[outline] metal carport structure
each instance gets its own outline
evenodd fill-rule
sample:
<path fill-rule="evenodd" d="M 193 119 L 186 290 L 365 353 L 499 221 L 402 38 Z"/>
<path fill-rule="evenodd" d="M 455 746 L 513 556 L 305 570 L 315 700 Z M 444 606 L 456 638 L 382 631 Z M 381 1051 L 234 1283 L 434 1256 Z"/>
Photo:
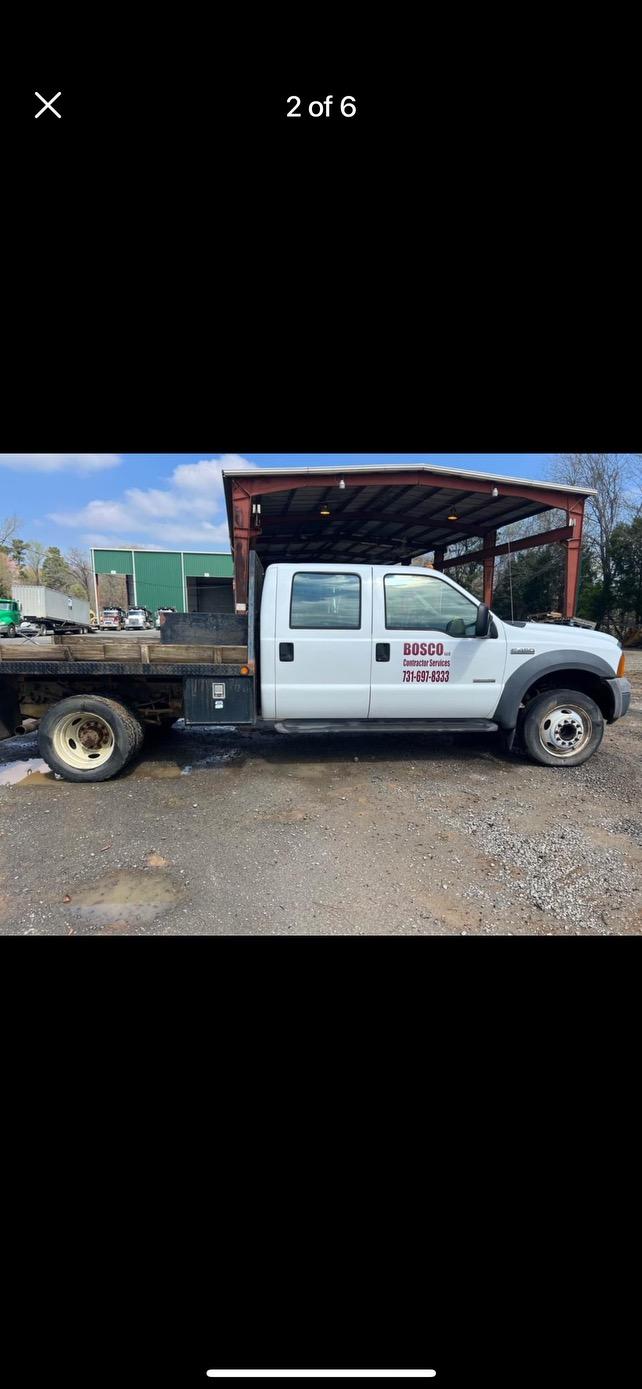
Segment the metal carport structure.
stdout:
<path fill-rule="evenodd" d="M 575 613 L 585 503 L 592 490 L 501 475 L 425 465 L 409 467 L 401 464 L 386 467 L 242 469 L 224 470 L 223 477 L 233 558 L 236 612 L 247 611 L 249 549 L 255 549 L 264 566 L 274 561 L 408 563 L 417 555 L 433 552 L 434 567 L 441 570 L 462 562 L 462 556 L 448 557 L 448 546 L 478 536 L 482 545 L 465 555 L 465 563 L 480 561 L 484 569 L 484 600 L 492 605 L 494 558 L 508 551 L 508 544 L 497 543 L 497 531 L 513 523 L 550 510 L 563 510 L 567 524 L 510 543 L 510 552 L 557 542 L 565 546 L 565 617 Z"/>

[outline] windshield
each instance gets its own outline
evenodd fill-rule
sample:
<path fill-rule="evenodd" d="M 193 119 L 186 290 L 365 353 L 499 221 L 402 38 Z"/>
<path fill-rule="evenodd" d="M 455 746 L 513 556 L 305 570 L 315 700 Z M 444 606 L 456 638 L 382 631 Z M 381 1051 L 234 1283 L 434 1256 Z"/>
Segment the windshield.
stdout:
<path fill-rule="evenodd" d="M 144 616 L 145 610 L 140 608 L 134 608 L 129 610 L 128 615 L 133 616 Z"/>
<path fill-rule="evenodd" d="M 4 600 L 0 602 L 0 610 L 9 611 L 15 611 L 15 605 L 14 601 L 10 600 Z"/>

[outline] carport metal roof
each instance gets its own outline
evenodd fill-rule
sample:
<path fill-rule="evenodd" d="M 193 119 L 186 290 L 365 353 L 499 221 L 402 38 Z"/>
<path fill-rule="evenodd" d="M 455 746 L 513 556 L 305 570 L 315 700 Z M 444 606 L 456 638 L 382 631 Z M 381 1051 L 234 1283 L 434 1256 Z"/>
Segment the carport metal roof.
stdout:
<path fill-rule="evenodd" d="M 544 534 L 540 543 L 567 541 L 579 548 L 584 502 L 592 490 L 522 478 L 450 468 L 399 464 L 383 467 L 250 469 L 224 470 L 224 484 L 235 570 L 237 610 L 243 611 L 247 598 L 247 569 L 249 549 L 254 547 L 264 565 L 275 561 L 403 563 L 420 554 L 434 551 L 436 567 L 448 566 L 447 546 L 474 537 L 482 538 L 483 548 L 475 557 L 487 561 L 495 555 L 496 530 L 515 522 L 555 508 L 566 512 L 567 526 Z"/>

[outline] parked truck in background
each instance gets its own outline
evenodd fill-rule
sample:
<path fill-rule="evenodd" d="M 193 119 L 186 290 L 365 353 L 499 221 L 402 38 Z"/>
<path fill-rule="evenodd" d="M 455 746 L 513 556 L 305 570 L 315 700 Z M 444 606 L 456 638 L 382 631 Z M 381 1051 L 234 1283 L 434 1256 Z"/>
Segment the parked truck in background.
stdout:
<path fill-rule="evenodd" d="M 123 609 L 119 607 L 111 606 L 103 609 L 102 619 L 99 625 L 102 630 L 124 630 L 126 623 L 126 615 Z"/>
<path fill-rule="evenodd" d="M 399 565 L 274 563 L 264 572 L 255 552 L 251 552 L 248 609 L 245 616 L 163 613 L 160 643 L 139 643 L 135 659 L 85 659 L 86 638 L 76 660 L 13 660 L 13 647 L 0 651 L 0 736 L 13 736 L 24 718 L 38 718 L 40 753 L 52 769 L 71 781 L 105 780 L 121 770 L 141 748 L 145 728 L 161 728 L 182 716 L 187 724 L 271 728 L 281 732 L 390 731 L 496 733 L 510 750 L 515 739 L 535 762 L 551 767 L 576 767 L 598 749 L 606 726 L 626 713 L 631 695 L 621 645 L 608 634 L 546 623 L 504 621 L 444 573 Z"/>
<path fill-rule="evenodd" d="M 19 605 L 14 599 L 2 599 L 0 602 L 0 637 L 9 638 L 15 637 L 22 618 L 22 616 Z"/>
<path fill-rule="evenodd" d="M 176 608 L 172 606 L 161 606 L 157 611 L 154 625 L 156 629 L 160 629 L 162 624 L 162 614 L 171 613 L 176 612 Z"/>
<path fill-rule="evenodd" d="M 138 630 L 152 628 L 154 623 L 153 613 L 147 608 L 138 606 L 129 608 L 127 614 L 125 624 L 126 629 L 131 630 Z"/>
<path fill-rule="evenodd" d="M 21 620 L 17 634 L 24 635 L 43 634 L 47 632 L 88 632 L 91 627 L 89 602 L 40 585 L 16 584 L 12 586 L 12 597 L 21 611 Z"/>

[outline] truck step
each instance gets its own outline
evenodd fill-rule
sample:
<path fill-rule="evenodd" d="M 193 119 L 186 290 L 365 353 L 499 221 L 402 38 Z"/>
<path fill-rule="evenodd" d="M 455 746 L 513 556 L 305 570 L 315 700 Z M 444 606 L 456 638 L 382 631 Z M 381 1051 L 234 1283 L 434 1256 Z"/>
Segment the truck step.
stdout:
<path fill-rule="evenodd" d="M 279 732 L 398 732 L 419 731 L 434 732 L 486 732 L 490 733 L 498 731 L 498 724 L 490 720 L 478 719 L 400 719 L 392 720 L 376 719 L 346 720 L 286 720 L 277 722 L 273 725 Z"/>

